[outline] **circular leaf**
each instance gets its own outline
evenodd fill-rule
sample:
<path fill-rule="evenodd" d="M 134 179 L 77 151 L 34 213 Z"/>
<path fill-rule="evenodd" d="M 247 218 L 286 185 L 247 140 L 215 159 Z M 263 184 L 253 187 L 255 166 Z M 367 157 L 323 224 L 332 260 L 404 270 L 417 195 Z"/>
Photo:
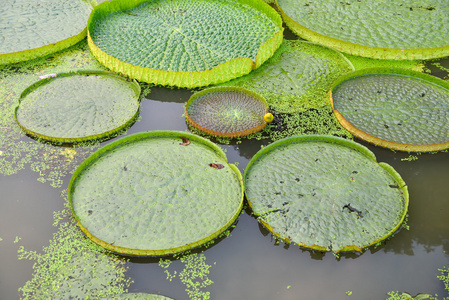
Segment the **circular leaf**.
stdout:
<path fill-rule="evenodd" d="M 161 295 L 157 294 L 139 293 L 126 293 L 122 294 L 116 295 L 112 297 L 101 298 L 100 300 L 172 300 L 174 299 Z"/>
<path fill-rule="evenodd" d="M 287 26 L 300 37 L 350 54 L 381 59 L 426 59 L 449 56 L 449 3 L 444 0 L 408 1 L 357 1 L 323 0 L 312 1 L 308 0 L 277 0 L 278 7 Z"/>
<path fill-rule="evenodd" d="M 86 37 L 86 26 L 89 15 L 92 10 L 92 6 L 88 1 L 84 0 L 63 1 L 53 0 L 36 1 L 34 0 L 17 0 L 13 1 L 3 1 L 0 7 L 0 13 L 1 17 L 0 22 L 0 64 L 12 63 L 43 56 L 64 49 L 77 43 Z"/>
<path fill-rule="evenodd" d="M 337 80 L 330 94 L 331 102 L 338 120 L 349 131 L 356 136 L 374 144 L 395 150 L 425 152 L 441 150 L 449 148 L 449 124 L 448 120 L 449 110 L 449 84 L 443 80 L 423 73 L 400 69 L 378 68 L 357 71 L 343 76 Z"/>
<path fill-rule="evenodd" d="M 286 113 L 291 113 L 304 111 L 313 108 L 319 108 L 328 106 L 326 98 L 327 93 L 333 82 L 339 77 L 344 74 L 354 70 L 352 64 L 340 53 L 329 48 L 308 42 L 296 40 L 284 40 L 280 47 L 272 57 L 258 69 L 245 76 L 238 78 L 226 83 L 227 86 L 240 86 L 256 92 L 263 96 L 267 101 L 270 108 L 276 111 Z"/>
<path fill-rule="evenodd" d="M 259 95 L 247 89 L 236 87 L 216 87 L 209 88 L 195 94 L 190 98 L 185 107 L 185 116 L 189 123 L 196 128 L 211 135 L 227 137 L 234 137 L 245 136 L 263 129 L 268 123 L 263 119 L 268 110 L 268 106 L 266 100 Z"/>
<path fill-rule="evenodd" d="M 22 93 L 15 113 L 17 122 L 30 135 L 52 141 L 71 143 L 103 138 L 123 129 L 133 122 L 138 114 L 139 106 L 140 86 L 135 82 L 131 82 L 122 77 L 107 72 L 97 71 L 80 71 L 71 73 L 50 74 L 51 77 L 43 79 L 30 86 Z"/>
<path fill-rule="evenodd" d="M 301 246 L 323 251 L 359 251 L 390 236 L 399 228 L 405 217 L 408 205 L 408 192 L 404 182 L 392 167 L 384 163 L 377 163 L 374 154 L 364 147 L 354 142 L 337 137 L 308 135 L 288 138 L 276 142 L 259 151 L 248 164 L 245 173 L 245 193 L 254 213 L 264 225 L 276 235 L 288 242 L 296 243 Z"/>
<path fill-rule="evenodd" d="M 90 48 L 98 60 L 107 67 L 117 72 L 121 72 L 141 81 L 171 86 L 196 87 L 223 82 L 248 73 L 271 57 L 282 41 L 282 22 L 280 16 L 267 4 L 259 0 L 236 1 L 232 0 L 201 0 L 149 1 L 143 0 L 135 1 L 117 0 L 110 2 L 105 2 L 96 7 L 88 22 L 88 39 Z"/>
<path fill-rule="evenodd" d="M 69 185 L 69 200 L 74 215 L 83 231 L 95 242 L 109 250 L 120 253 L 134 255 L 156 256 L 176 253 L 199 246 L 217 237 L 235 221 L 242 209 L 243 197 L 243 188 L 241 174 L 235 166 L 227 163 L 225 155 L 221 148 L 205 139 L 186 132 L 152 131 L 127 136 L 102 148 L 89 157 L 75 172 Z"/>

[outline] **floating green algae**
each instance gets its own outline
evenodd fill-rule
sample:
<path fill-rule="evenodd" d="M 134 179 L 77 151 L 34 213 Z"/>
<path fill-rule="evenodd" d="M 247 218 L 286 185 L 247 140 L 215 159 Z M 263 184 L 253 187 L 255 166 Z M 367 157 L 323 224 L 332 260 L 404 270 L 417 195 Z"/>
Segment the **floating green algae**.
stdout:
<path fill-rule="evenodd" d="M 211 266 L 206 263 L 206 256 L 202 253 L 191 253 L 187 251 L 186 253 L 182 253 L 174 256 L 175 259 L 178 259 L 184 265 L 183 270 L 178 273 L 177 271 L 170 272 L 168 269 L 173 262 L 168 259 L 160 259 L 159 266 L 165 269 L 165 272 L 167 276 L 167 280 L 171 281 L 177 278 L 186 286 L 185 290 L 190 300 L 205 300 L 210 299 L 210 292 L 204 290 L 214 282 L 208 278 Z"/>
<path fill-rule="evenodd" d="M 275 10 L 262 1 L 256 0 L 194 0 L 153 1 L 143 0 L 134 1 L 126 0 L 105 1 L 95 8 L 88 21 L 88 42 L 92 52 L 99 61 L 113 71 L 125 74 L 140 81 L 168 86 L 193 88 L 227 81 L 250 72 L 271 57 L 282 41 L 283 34 L 282 20 Z"/>
<path fill-rule="evenodd" d="M 8 65 L 2 65 L 0 72 L 0 174 L 7 175 L 14 174 L 28 166 L 34 171 L 39 173 L 39 181 L 48 182 L 55 187 L 62 186 L 62 178 L 83 161 L 96 146 L 83 146 L 79 145 L 71 148 L 56 147 L 52 145 L 35 141 L 26 137 L 14 119 L 14 109 L 17 105 L 20 95 L 25 88 L 38 80 L 40 76 L 44 76 L 50 74 L 67 72 L 75 70 L 105 70 L 91 54 L 84 40 L 76 45 L 66 50 L 47 57 L 36 59 L 31 61 Z M 142 97 L 149 92 L 148 87 L 143 88 Z"/>
<path fill-rule="evenodd" d="M 94 299 L 124 293 L 132 281 L 124 276 L 127 270 L 126 261 L 116 255 L 112 255 L 86 238 L 76 225 L 75 219 L 70 218 L 70 210 L 67 206 L 63 211 L 54 213 L 54 222 L 53 226 L 57 227 L 57 231 L 54 235 L 48 246 L 44 247 L 42 252 L 26 250 L 22 245 L 19 250 L 19 259 L 35 260 L 33 278 L 18 290 L 24 300 L 65 299 Z"/>

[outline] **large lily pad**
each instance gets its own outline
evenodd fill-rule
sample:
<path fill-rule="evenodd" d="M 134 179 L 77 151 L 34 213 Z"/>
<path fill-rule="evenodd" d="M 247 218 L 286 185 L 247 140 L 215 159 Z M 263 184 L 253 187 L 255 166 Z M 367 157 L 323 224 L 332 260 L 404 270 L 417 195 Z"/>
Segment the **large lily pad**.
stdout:
<path fill-rule="evenodd" d="M 245 76 L 238 78 L 226 83 L 227 86 L 238 86 L 246 88 L 256 92 L 264 97 L 272 110 L 284 113 L 290 113 L 301 112 L 312 108 L 314 109 L 324 107 L 328 105 L 326 98 L 327 93 L 333 82 L 339 77 L 344 74 L 354 70 L 352 64 L 340 53 L 329 48 L 308 42 L 296 40 L 284 40 L 280 47 L 273 56 L 263 65 L 258 69 Z"/>
<path fill-rule="evenodd" d="M 123 129 L 133 122 L 138 114 L 139 106 L 140 86 L 134 81 L 129 81 L 123 77 L 103 71 L 80 71 L 70 73 L 50 74 L 50 77 L 40 80 L 23 91 L 15 111 L 16 121 L 29 134 L 36 137 L 51 141 L 69 143 L 87 141 L 107 137 Z"/>
<path fill-rule="evenodd" d="M 264 118 L 268 111 L 268 105 L 265 99 L 261 96 L 247 89 L 236 87 L 212 87 L 204 90 L 193 95 L 186 104 L 185 109 L 186 120 L 194 127 L 202 131 L 215 136 L 230 137 L 236 137 L 245 136 L 263 129 L 267 124 Z"/>
<path fill-rule="evenodd" d="M 426 59 L 449 56 L 449 3 L 445 0 L 406 1 L 402 0 L 392 1 L 369 1 L 351 0 L 347 1 L 335 0 L 277 0 L 277 4 L 288 27 L 299 36 L 310 41 L 325 45 L 340 51 L 351 54 L 368 57 L 384 59 Z"/>
<path fill-rule="evenodd" d="M 167 1 L 157 0 L 153 1 L 143 0 L 132 1 L 128 0 L 114 0 L 104 2 L 96 7 L 88 22 L 88 41 L 93 54 L 103 64 L 114 71 L 126 74 L 140 81 L 170 86 L 187 87 L 191 88 L 224 82 L 247 73 L 258 67 L 272 55 L 282 42 L 282 20 L 273 8 L 259 0 L 181 0 Z"/>
<path fill-rule="evenodd" d="M 408 190 L 399 174 L 390 166 L 384 163 L 377 163 L 374 154 L 364 147 L 354 142 L 340 138 L 329 136 L 310 135 L 287 138 L 271 144 L 259 151 L 250 162 L 245 171 L 245 193 L 254 213 L 263 224 L 277 236 L 288 242 L 295 243 L 301 246 L 322 251 L 361 251 L 366 247 L 377 243 L 392 235 L 399 228 L 405 217 L 408 205 Z"/>
<path fill-rule="evenodd" d="M 120 253 L 134 255 L 156 256 L 176 253 L 202 245 L 220 235 L 236 220 L 242 208 L 243 198 L 243 185 L 241 175 L 235 166 L 227 163 L 225 155 L 221 148 L 201 137 L 185 132 L 160 131 L 132 134 L 100 149 L 87 159 L 76 171 L 71 180 L 69 187 L 69 200 L 74 215 L 83 231 L 95 242 L 109 250 Z"/>
<path fill-rule="evenodd" d="M 73 45 L 85 38 L 87 21 L 92 8 L 91 2 L 87 0 L 73 0 L 69 1 L 51 0 L 16 0 L 14 1 L 2 1 L 2 5 L 0 5 L 0 64 L 12 63 L 32 59 L 50 54 Z"/>
<path fill-rule="evenodd" d="M 161 295 L 157 294 L 139 293 L 126 293 L 122 294 L 116 295 L 112 297 L 101 298 L 100 300 L 173 300 L 173 298 L 171 298 Z"/>
<path fill-rule="evenodd" d="M 400 69 L 382 68 L 373 68 L 358 71 L 344 75 L 336 81 L 330 93 L 330 100 L 337 118 L 342 125 L 354 135 L 376 145 L 397 150 L 423 152 L 443 150 L 449 148 L 449 84 L 445 81 L 429 75 L 418 72 Z"/>

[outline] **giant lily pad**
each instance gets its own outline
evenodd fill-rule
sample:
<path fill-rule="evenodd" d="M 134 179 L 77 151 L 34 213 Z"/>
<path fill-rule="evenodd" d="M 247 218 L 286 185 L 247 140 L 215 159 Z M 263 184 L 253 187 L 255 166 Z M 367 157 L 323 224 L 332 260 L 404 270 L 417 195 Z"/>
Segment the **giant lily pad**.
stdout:
<path fill-rule="evenodd" d="M 97 59 L 108 68 L 144 82 L 181 87 L 196 87 L 223 82 L 248 73 L 270 58 L 281 43 L 283 31 L 281 18 L 269 5 L 259 0 L 181 0 L 167 1 L 157 0 L 153 1 L 143 0 L 132 1 L 128 0 L 115 0 L 104 2 L 96 7 L 88 22 L 88 41 L 92 52 Z"/>
<path fill-rule="evenodd" d="M 31 59 L 53 53 L 73 45 L 80 41 L 86 37 L 86 26 L 89 15 L 92 10 L 92 6 L 90 1 L 84 0 L 63 1 L 57 0 L 47 0 L 43 1 L 27 0 L 16 0 L 14 1 L 2 1 L 0 8 L 0 64 L 12 63 Z"/>
<path fill-rule="evenodd" d="M 337 80 L 330 93 L 330 100 L 338 120 L 352 134 L 373 144 L 397 150 L 423 152 L 436 151 L 449 148 L 449 84 L 445 81 L 429 75 L 418 72 L 400 69 L 380 68 L 372 68 L 347 74 Z"/>
<path fill-rule="evenodd" d="M 273 56 L 266 63 L 256 70 L 245 76 L 233 80 L 224 84 L 230 86 L 238 86 L 246 88 L 256 92 L 264 97 L 267 101 L 271 109 L 284 113 L 290 113 L 301 112 L 312 108 L 314 109 L 324 107 L 328 105 L 326 98 L 327 93 L 333 82 L 340 76 L 354 70 L 352 64 L 340 53 L 329 48 L 308 42 L 296 40 L 284 40 L 280 47 Z"/>
<path fill-rule="evenodd" d="M 122 294 L 116 295 L 112 297 L 101 298 L 100 300 L 173 300 L 173 298 L 171 298 L 161 295 L 157 294 L 139 293 L 126 293 Z"/>
<path fill-rule="evenodd" d="M 407 1 L 402 0 L 390 1 L 369 1 L 351 0 L 347 1 L 335 0 L 277 0 L 277 4 L 285 22 L 290 29 L 302 38 L 327 46 L 346 53 L 368 57 L 384 59 L 426 59 L 449 56 L 449 3 L 445 0 Z"/>
<path fill-rule="evenodd" d="M 292 137 L 272 143 L 258 152 L 249 163 L 245 171 L 245 191 L 248 201 L 259 221 L 277 236 L 288 242 L 295 243 L 301 246 L 322 251 L 361 251 L 366 247 L 378 243 L 396 232 L 404 220 L 408 205 L 408 192 L 404 182 L 396 171 L 386 163 L 378 163 L 373 153 L 366 148 L 352 141 L 330 136 L 309 135 Z"/>
<path fill-rule="evenodd" d="M 23 91 L 15 111 L 16 120 L 22 128 L 30 135 L 50 141 L 70 143 L 85 141 L 107 137 L 123 129 L 133 122 L 138 114 L 139 106 L 140 86 L 134 81 L 129 81 L 121 76 L 101 71 L 78 71 L 78 72 L 54 74 L 35 83 Z"/>
<path fill-rule="evenodd" d="M 235 166 L 227 163 L 225 155 L 221 148 L 201 137 L 185 132 L 161 131 L 132 134 L 100 149 L 91 156 L 76 170 L 69 185 L 69 199 L 73 213 L 84 233 L 96 243 L 111 251 L 131 255 L 157 256 L 176 253 L 199 246 L 217 237 L 229 227 L 237 218 L 242 208 L 243 198 L 243 185 L 241 175 Z"/>
<path fill-rule="evenodd" d="M 234 137 L 245 136 L 263 129 L 267 124 L 264 118 L 268 111 L 268 105 L 265 99 L 256 93 L 246 89 L 237 87 L 216 87 L 206 89 L 193 95 L 186 104 L 185 109 L 185 116 L 190 125 L 202 131 L 215 136 L 230 137 Z"/>

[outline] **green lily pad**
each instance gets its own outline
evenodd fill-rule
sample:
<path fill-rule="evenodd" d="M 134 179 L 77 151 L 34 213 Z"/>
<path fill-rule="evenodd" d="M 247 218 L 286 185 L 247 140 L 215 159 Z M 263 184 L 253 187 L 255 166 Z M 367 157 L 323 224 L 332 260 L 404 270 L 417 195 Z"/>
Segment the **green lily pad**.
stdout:
<path fill-rule="evenodd" d="M 92 10 L 92 5 L 90 1 L 84 0 L 63 1 L 57 0 L 36 1 L 34 0 L 16 0 L 14 1 L 3 1 L 0 10 L 0 64 L 13 63 L 47 55 L 69 47 L 77 43 L 86 37 L 86 27 L 87 21 Z"/>
<path fill-rule="evenodd" d="M 354 135 L 376 145 L 397 150 L 406 151 L 425 152 L 443 150 L 449 148 L 449 125 L 448 121 L 449 109 L 449 84 L 443 80 L 423 73 L 401 69 L 385 68 L 372 68 L 358 71 L 344 75 L 335 82 L 330 94 L 330 99 L 335 114 L 341 125 Z"/>
<path fill-rule="evenodd" d="M 352 64 L 340 53 L 329 48 L 308 42 L 296 40 L 284 40 L 280 47 L 272 57 L 258 69 L 253 71 L 249 74 L 226 83 L 227 86 L 239 86 L 256 92 L 263 96 L 272 110 L 284 113 L 290 113 L 301 112 L 313 108 L 320 108 L 328 105 L 326 95 L 333 82 L 339 77 L 344 74 L 354 70 Z"/>
<path fill-rule="evenodd" d="M 101 298 L 101 300 L 173 300 L 173 298 L 171 298 L 161 295 L 156 294 L 140 293 L 126 293 L 122 294 L 116 295 L 112 297 Z"/>
<path fill-rule="evenodd" d="M 322 251 L 360 251 L 387 238 L 397 231 L 404 219 L 408 208 L 408 190 L 400 175 L 388 164 L 377 162 L 373 153 L 363 146 L 352 141 L 330 136 L 309 135 L 287 138 L 271 144 L 259 151 L 249 163 L 245 171 L 245 192 L 248 201 L 259 221 L 277 236 L 286 241 L 305 247 Z"/>
<path fill-rule="evenodd" d="M 314 1 L 306 0 L 277 0 L 277 5 L 286 24 L 292 31 L 304 39 L 330 47 L 342 52 L 360 56 L 383 59 L 426 59 L 449 56 L 449 4 L 446 0 L 402 1 L 318 0 Z"/>
<path fill-rule="evenodd" d="M 243 185 L 241 175 L 235 166 L 227 163 L 226 157 L 222 149 L 206 139 L 186 132 L 166 131 L 154 131 L 130 135 L 111 143 L 92 154 L 75 172 L 69 185 L 69 200 L 74 215 L 84 233 L 96 243 L 113 252 L 132 255 L 157 256 L 181 252 L 201 245 L 215 238 L 225 231 L 238 217 L 242 208 L 243 198 Z"/>
<path fill-rule="evenodd" d="M 204 132 L 215 136 L 228 137 L 238 137 L 245 136 L 263 129 L 268 124 L 263 118 L 268 111 L 268 105 L 265 99 L 261 96 L 247 89 L 236 87 L 213 87 L 201 91 L 191 96 L 185 107 L 185 117 L 189 124 L 198 129 Z"/>
<path fill-rule="evenodd" d="M 103 138 L 118 132 L 132 123 L 138 115 L 139 109 L 140 86 L 134 81 L 130 81 L 120 76 L 105 71 L 79 71 L 70 73 L 49 74 L 23 91 L 15 111 L 15 117 L 21 128 L 31 135 L 40 138 L 51 141 L 69 143 L 79 142 Z"/>
<path fill-rule="evenodd" d="M 157 84 L 191 88 L 224 82 L 243 75 L 258 67 L 273 54 L 282 42 L 283 34 L 282 20 L 275 10 L 261 0 L 181 0 L 167 1 L 157 0 L 153 1 L 143 0 L 113 0 L 103 2 L 95 8 L 88 22 L 88 40 L 91 51 L 100 62 L 114 71 L 125 74 L 140 81 Z"/>

